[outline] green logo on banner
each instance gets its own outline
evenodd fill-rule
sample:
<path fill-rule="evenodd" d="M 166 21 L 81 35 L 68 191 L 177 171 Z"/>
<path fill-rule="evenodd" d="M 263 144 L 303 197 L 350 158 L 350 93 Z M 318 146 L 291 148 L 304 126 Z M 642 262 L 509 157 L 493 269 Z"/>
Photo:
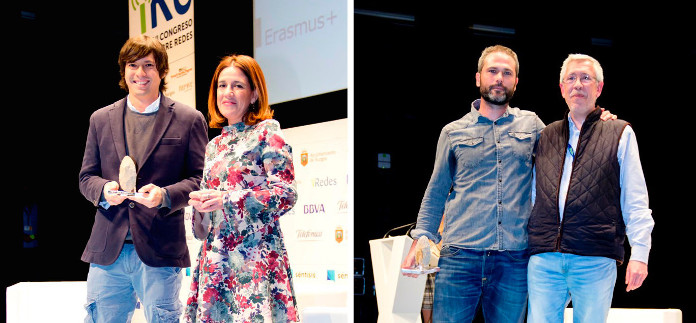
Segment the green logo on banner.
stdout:
<path fill-rule="evenodd" d="M 146 16 L 145 1 L 150 2 L 150 0 L 144 0 L 143 3 L 139 3 L 139 0 L 131 0 L 131 3 L 133 10 L 138 11 L 139 9 L 140 16 L 141 34 L 144 34 L 146 31 Z"/>
<path fill-rule="evenodd" d="M 147 30 L 146 15 L 147 17 L 146 3 L 149 3 L 150 8 L 152 29 L 153 28 L 157 27 L 157 9 L 158 7 L 167 21 L 171 20 L 173 17 L 168 5 L 165 2 L 165 0 L 131 0 L 131 6 L 134 11 L 139 11 L 141 31 L 143 35 Z M 181 0 L 173 0 L 173 5 L 177 14 L 182 15 L 186 13 L 191 6 L 192 0 L 188 0 L 185 4 L 181 4 Z"/>

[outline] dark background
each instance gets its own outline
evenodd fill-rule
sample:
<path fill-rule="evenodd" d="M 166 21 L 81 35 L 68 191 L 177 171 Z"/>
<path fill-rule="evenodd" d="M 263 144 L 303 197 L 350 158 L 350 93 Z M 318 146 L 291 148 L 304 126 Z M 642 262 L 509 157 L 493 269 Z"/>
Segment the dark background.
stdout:
<path fill-rule="evenodd" d="M 625 265 L 619 268 L 613 307 L 680 308 L 687 323 L 693 314 L 687 304 L 688 274 L 685 263 L 690 255 L 687 232 L 693 224 L 688 206 L 690 194 L 688 116 L 693 104 L 694 64 L 696 56 L 692 26 L 686 8 L 667 2 L 609 8 L 596 3 L 584 3 L 568 8 L 503 3 L 454 5 L 445 2 L 377 1 L 356 0 L 354 4 L 354 119 L 355 229 L 354 256 L 365 260 L 365 293 L 354 296 L 355 322 L 375 322 L 377 317 L 368 240 L 382 238 L 391 228 L 415 222 L 422 195 L 429 179 L 440 128 L 470 111 L 470 102 L 479 97 L 474 78 L 479 54 L 488 45 L 504 44 L 517 52 L 520 62 L 520 81 L 511 105 L 536 112 L 546 124 L 561 118 L 566 107 L 557 84 L 561 63 L 569 53 L 587 53 L 603 64 L 606 82 L 599 104 L 631 123 L 636 132 L 655 221 L 648 279 L 640 289 L 626 294 L 623 279 Z M 89 265 L 79 260 L 92 226 L 93 206 L 79 194 L 78 179 L 90 113 L 123 97 L 126 93 L 118 87 L 118 51 L 129 35 L 126 2 L 112 1 L 73 4 L 34 0 L 8 4 L 3 47 L 7 57 L 3 136 L 6 140 L 6 186 L 5 231 L 1 240 L 6 252 L 2 286 L 6 287 L 22 281 L 85 281 Z M 206 114 L 207 89 L 219 57 L 233 53 L 253 55 L 251 1 L 217 2 L 194 2 L 196 58 L 197 108 Z M 347 117 L 347 90 L 275 105 L 276 117 L 285 128 Z M 23 248 L 22 213 L 26 206 L 38 207 L 37 248 Z M 473 25 L 495 26 L 515 31 L 508 34 L 475 31 Z M 378 153 L 391 154 L 391 169 L 377 168 Z"/>
<path fill-rule="evenodd" d="M 478 58 L 485 47 L 496 44 L 506 45 L 517 52 L 520 62 L 519 84 L 511 105 L 536 112 L 546 124 L 561 119 L 566 108 L 558 84 L 561 63 L 571 53 L 586 53 L 598 59 L 604 68 L 605 86 L 597 103 L 631 123 L 636 133 L 655 222 L 648 277 L 642 287 L 629 293 L 625 292 L 625 263 L 619 269 L 612 307 L 621 308 L 680 308 L 685 322 L 690 322 L 694 315 L 687 293 L 693 285 L 687 280 L 688 236 L 694 225 L 688 204 L 693 192 L 689 185 L 693 176 L 683 155 L 688 155 L 689 122 L 685 115 L 693 106 L 693 65 L 696 58 L 693 18 L 687 17 L 684 7 L 669 2 L 649 2 L 650 6 L 625 5 L 615 8 L 596 2 L 573 3 L 573 7 L 543 7 L 539 4 L 511 4 L 503 2 L 481 2 L 457 6 L 438 1 L 380 3 L 356 2 L 355 29 L 355 197 L 356 257 L 364 257 L 367 270 L 371 270 L 368 240 L 381 238 L 392 228 L 414 222 L 432 170 L 437 140 L 442 127 L 469 112 L 471 102 L 480 96 L 474 82 Z M 356 322 L 371 322 L 377 317 L 372 277 L 366 274 L 367 294 L 355 296 Z M 482 32 L 471 29 L 476 24 L 515 30 L 513 34 Z M 377 169 L 377 153 L 391 153 L 391 169 Z M 389 19 L 372 11 L 392 13 Z M 404 229 L 392 234 L 405 234 Z"/>

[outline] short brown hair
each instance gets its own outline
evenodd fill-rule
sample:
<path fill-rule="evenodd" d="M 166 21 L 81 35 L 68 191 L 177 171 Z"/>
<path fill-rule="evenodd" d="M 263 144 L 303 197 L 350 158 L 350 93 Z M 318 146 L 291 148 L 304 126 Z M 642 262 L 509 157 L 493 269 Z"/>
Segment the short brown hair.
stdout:
<path fill-rule="evenodd" d="M 478 61 L 478 65 L 477 72 L 482 72 L 483 67 L 486 57 L 490 54 L 497 52 L 501 52 L 511 57 L 515 62 L 515 76 L 519 76 L 519 61 L 516 53 L 511 49 L 507 47 L 500 45 L 493 45 L 495 46 L 490 46 L 484 49 Z"/>
<path fill-rule="evenodd" d="M 161 79 L 159 91 L 164 92 L 166 89 L 165 77 L 169 71 L 168 60 L 168 56 L 165 47 L 155 38 L 144 35 L 140 35 L 128 39 L 121 49 L 119 54 L 118 61 L 120 69 L 120 74 L 121 78 L 119 82 L 119 86 L 128 92 L 128 87 L 125 78 L 125 70 L 128 64 L 136 61 L 152 53 L 155 59 L 157 70 Z"/>
<path fill-rule="evenodd" d="M 231 55 L 223 58 L 220 62 L 216 69 L 210 86 L 208 104 L 209 126 L 212 128 L 221 128 L 228 125 L 228 120 L 220 112 L 217 106 L 217 85 L 221 72 L 226 68 L 232 66 L 238 67 L 245 75 L 249 81 L 251 86 L 251 90 L 257 92 L 258 98 L 255 103 L 250 104 L 242 119 L 248 125 L 253 125 L 259 122 L 273 117 L 273 112 L 270 107 L 268 101 L 267 89 L 264 76 L 262 71 L 256 60 L 251 57 L 244 55 Z"/>

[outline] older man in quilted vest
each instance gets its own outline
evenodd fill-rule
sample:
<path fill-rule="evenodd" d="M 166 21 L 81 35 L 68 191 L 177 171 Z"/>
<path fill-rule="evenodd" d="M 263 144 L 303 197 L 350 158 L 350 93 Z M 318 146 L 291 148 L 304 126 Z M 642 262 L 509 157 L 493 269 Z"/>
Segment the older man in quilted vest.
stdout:
<path fill-rule="evenodd" d="M 635 135 L 629 123 L 620 119 L 598 123 L 601 110 L 595 104 L 602 91 L 604 82 L 601 65 L 592 57 L 580 54 L 570 54 L 563 64 L 559 82 L 562 95 L 568 106 L 566 117 L 547 126 L 541 133 L 536 153 L 535 166 L 534 205 L 528 225 L 530 256 L 528 268 L 529 307 L 528 322 L 562 322 L 564 309 L 572 299 L 575 322 L 605 322 L 610 308 L 617 275 L 617 265 L 624 262 L 624 242 L 627 235 L 632 249 L 626 273 L 627 292 L 640 287 L 647 275 L 647 266 L 654 223 L 648 204 L 648 196 Z"/>

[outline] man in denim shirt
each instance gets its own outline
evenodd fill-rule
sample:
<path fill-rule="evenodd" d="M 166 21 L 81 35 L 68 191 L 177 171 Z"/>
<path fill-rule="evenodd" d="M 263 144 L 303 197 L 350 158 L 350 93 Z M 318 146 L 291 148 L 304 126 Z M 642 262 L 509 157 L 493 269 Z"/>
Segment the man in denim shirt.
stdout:
<path fill-rule="evenodd" d="M 438 141 L 435 165 L 418 214 L 417 224 L 411 235 L 416 241 L 423 235 L 435 242 L 443 241 L 434 293 L 433 322 L 472 322 L 479 305 L 487 322 L 524 322 L 527 301 L 527 267 L 528 259 L 526 226 L 532 208 L 531 197 L 533 150 L 544 124 L 535 113 L 508 106 L 518 82 L 519 65 L 516 53 L 508 48 L 497 45 L 485 49 L 479 59 L 476 81 L 482 96 L 471 104 L 471 113 L 443 127 Z M 413 267 L 415 253 L 413 248 L 402 264 L 404 268 Z M 443 214 L 445 221 L 442 237 L 436 232 Z"/>

